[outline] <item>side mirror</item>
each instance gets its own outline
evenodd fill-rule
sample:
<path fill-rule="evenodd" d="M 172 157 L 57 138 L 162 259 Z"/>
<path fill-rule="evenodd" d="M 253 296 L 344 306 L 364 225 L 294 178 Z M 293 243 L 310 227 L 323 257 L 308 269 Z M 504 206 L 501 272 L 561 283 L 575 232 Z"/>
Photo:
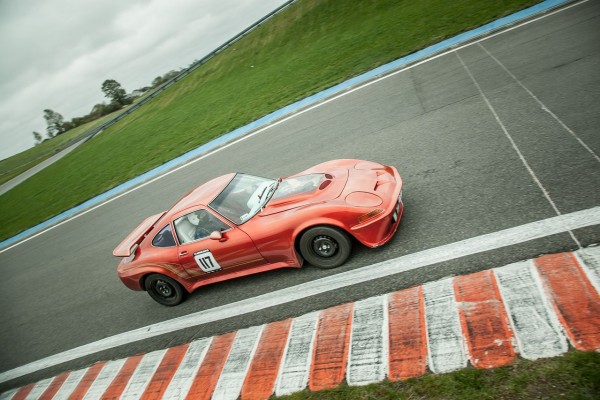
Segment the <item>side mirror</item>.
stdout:
<path fill-rule="evenodd" d="M 227 240 L 220 231 L 213 231 L 209 236 L 210 239 L 213 240 L 218 240 L 219 242 L 223 242 Z"/>

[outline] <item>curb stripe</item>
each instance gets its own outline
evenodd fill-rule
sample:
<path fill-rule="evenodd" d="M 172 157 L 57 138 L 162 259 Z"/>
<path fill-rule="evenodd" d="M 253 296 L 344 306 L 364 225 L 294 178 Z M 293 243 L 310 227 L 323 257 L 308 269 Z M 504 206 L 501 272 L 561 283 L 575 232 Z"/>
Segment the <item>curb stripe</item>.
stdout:
<path fill-rule="evenodd" d="M 98 376 L 102 369 L 106 363 L 104 362 L 100 362 L 95 364 L 88 368 L 86 372 L 73 392 L 69 397 L 69 400 L 79 400 L 83 398 L 92 384 Z"/>
<path fill-rule="evenodd" d="M 18 390 L 11 399 L 12 400 L 25 400 L 26 398 L 33 389 L 36 383 L 32 383 Z"/>
<path fill-rule="evenodd" d="M 186 398 L 199 400 L 204 399 L 209 399 L 216 385 L 232 346 L 237 332 L 232 332 L 214 338 L 208 349 L 207 353 L 194 379 Z"/>
<path fill-rule="evenodd" d="M 60 388 L 56 394 L 54 398 L 59 399 L 64 399 L 68 398 L 75 389 L 85 374 L 88 368 L 85 369 L 77 370 L 70 373 L 64 383 Z"/>
<path fill-rule="evenodd" d="M 98 376 L 88 390 L 84 398 L 85 399 L 97 399 L 101 397 L 106 391 L 108 387 L 117 375 L 125 363 L 125 359 L 120 360 L 108 361 L 102 369 Z"/>
<path fill-rule="evenodd" d="M 467 342 L 471 364 L 478 368 L 493 368 L 509 364 L 514 360 L 515 354 L 511 342 L 511 334 L 506 322 L 508 318 L 502 304 L 492 271 L 488 270 L 465 276 L 461 276 L 454 279 L 454 287 L 459 309 L 459 313 L 463 332 Z"/>
<path fill-rule="evenodd" d="M 388 377 L 391 381 L 404 380 L 425 374 L 427 362 L 427 345 L 424 302 L 422 286 L 391 293 L 388 306 L 389 318 L 389 367 Z"/>
<path fill-rule="evenodd" d="M 558 317 L 564 327 L 568 337 L 575 348 L 582 351 L 592 351 L 600 348 L 600 297 L 579 267 L 573 255 L 569 253 L 547 255 L 534 260 L 543 282 L 547 295 L 551 300 Z M 577 292 L 577 296 L 572 295 Z"/>
<path fill-rule="evenodd" d="M 181 363 L 188 349 L 189 344 L 186 344 L 168 349 L 152 378 L 145 390 L 141 398 L 145 400 L 154 400 L 161 399 L 163 395 L 170 383 L 178 367 Z"/>
<path fill-rule="evenodd" d="M 452 279 L 446 279 L 430 283 L 423 285 L 423 291 L 425 307 L 425 316 L 427 335 L 427 344 L 429 351 L 429 367 L 435 373 L 444 373 L 463 368 L 467 365 L 467 358 L 466 351 L 453 290 Z"/>
<path fill-rule="evenodd" d="M 138 365 L 141 361 L 143 355 L 137 355 L 127 359 L 127 360 L 117 375 L 113 380 L 102 396 L 102 399 L 118 399 L 124 391 L 130 379 Z"/>
<path fill-rule="evenodd" d="M 567 351 L 567 343 L 554 312 L 547 305 L 535 277 L 536 273 L 532 261 L 526 261 L 502 267 L 494 270 L 498 283 L 503 301 L 508 313 L 512 328 L 516 338 L 521 356 L 530 360 L 557 356 Z"/>
<path fill-rule="evenodd" d="M 286 350 L 277 381 L 275 392 L 277 396 L 287 395 L 305 389 L 308 383 L 309 374 L 314 345 L 317 321 L 319 313 L 313 312 L 294 319 L 292 323 L 291 329 L 286 346 Z"/>
<path fill-rule="evenodd" d="M 600 293 L 600 246 L 594 247 L 587 248 L 578 252 L 579 253 L 574 253 L 577 258 L 578 255 L 582 262 L 579 263 L 582 268 L 590 281 L 595 288 L 598 293 Z"/>
<path fill-rule="evenodd" d="M 185 355 L 167 388 L 163 396 L 164 399 L 184 399 L 190 389 L 191 386 L 201 364 L 208 350 L 211 340 L 209 337 L 192 342 L 189 346 Z"/>
<path fill-rule="evenodd" d="M 350 331 L 351 327 L 353 304 L 349 303 L 323 310 L 320 315 L 318 322 L 309 383 L 310 390 L 315 391 L 337 387 L 344 378 L 348 352 Z"/>
<path fill-rule="evenodd" d="M 189 314 L 112 336 L 56 354 L 4 372 L 0 372 L 0 384 L 19 377 L 105 350 L 185 329 L 234 317 L 307 298 L 315 295 L 334 291 L 340 288 L 372 281 L 424 267 L 431 267 L 435 264 L 491 250 L 513 245 L 563 232 L 600 224 L 600 205 L 592 208 L 542 220 L 440 246 L 329 276 L 221 306 Z"/>
<path fill-rule="evenodd" d="M 227 399 L 236 400 L 239 396 L 251 361 L 256 350 L 257 345 L 264 326 L 255 326 L 238 331 L 229 355 L 221 373 L 213 395 L 213 399 Z"/>
<path fill-rule="evenodd" d="M 45 392 L 40 396 L 40 400 L 51 400 L 57 393 L 68 377 L 70 372 L 66 372 L 57 376 L 52 382 Z"/>
<path fill-rule="evenodd" d="M 347 371 L 347 383 L 352 386 L 365 385 L 381 381 L 386 377 L 387 352 L 387 311 L 386 296 L 379 296 L 356 302 L 353 315 Z"/>
<path fill-rule="evenodd" d="M 451 371 L 466 366 L 468 359 L 476 368 L 489 368 L 509 364 L 515 357 L 515 352 L 528 359 L 556 356 L 568 351 L 567 336 L 578 350 L 600 351 L 600 296 L 592 284 L 599 268 L 600 248 L 588 248 L 577 252 L 552 255 L 455 278 L 448 278 L 416 287 L 330 308 L 298 317 L 195 341 L 191 343 L 125 359 L 98 363 L 88 368 L 66 373 L 0 394 L 0 399 L 77 399 L 158 398 L 170 399 L 238 399 L 240 395 L 245 400 L 270 398 L 274 390 L 277 395 L 289 394 L 309 388 L 315 390 L 335 388 L 346 378 L 349 385 L 361 385 L 383 381 L 387 375 L 392 382 L 425 374 L 427 362 L 434 373 Z"/>
<path fill-rule="evenodd" d="M 39 398 L 47 389 L 51 383 L 53 379 L 54 378 L 50 378 L 37 382 L 39 383 L 35 384 L 30 392 L 26 397 L 26 399 L 39 399 Z"/>
<path fill-rule="evenodd" d="M 262 335 L 255 354 L 245 379 L 241 393 L 242 400 L 252 400 L 269 398 L 273 392 L 276 381 L 287 342 L 292 320 L 287 318 L 287 320 L 275 322 L 266 326 Z"/>
<path fill-rule="evenodd" d="M 158 366 L 165 354 L 167 350 L 159 350 L 144 355 L 141 360 L 132 376 L 121 397 L 121 399 L 139 399 L 148 385 Z"/>

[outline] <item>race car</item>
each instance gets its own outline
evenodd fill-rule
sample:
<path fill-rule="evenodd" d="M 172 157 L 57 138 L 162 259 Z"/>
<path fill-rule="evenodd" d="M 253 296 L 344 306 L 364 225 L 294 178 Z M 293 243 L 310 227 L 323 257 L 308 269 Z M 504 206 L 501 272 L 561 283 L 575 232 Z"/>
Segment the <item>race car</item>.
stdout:
<path fill-rule="evenodd" d="M 344 263 L 350 254 L 353 241 L 374 248 L 387 243 L 397 230 L 404 210 L 402 198 L 402 180 L 395 167 L 368 161 L 345 159 L 325 162 L 292 176 L 276 180 L 239 173 L 233 173 L 215 178 L 191 191 L 178 201 L 170 210 L 148 217 L 114 249 L 113 255 L 122 259 L 117 269 L 119 277 L 129 289 L 146 292 L 161 305 L 174 306 L 182 302 L 187 294 L 205 285 L 270 270 L 289 267 L 300 268 L 306 262 L 318 268 L 334 268 Z"/>

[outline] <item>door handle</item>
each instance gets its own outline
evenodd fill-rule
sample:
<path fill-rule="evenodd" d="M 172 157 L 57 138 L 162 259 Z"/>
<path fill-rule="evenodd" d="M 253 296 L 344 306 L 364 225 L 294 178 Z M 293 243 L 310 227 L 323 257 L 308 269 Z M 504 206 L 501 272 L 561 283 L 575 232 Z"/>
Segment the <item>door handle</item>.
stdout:
<path fill-rule="evenodd" d="M 187 251 L 183 251 L 179 253 L 179 256 L 184 256 L 188 254 L 188 253 Z"/>

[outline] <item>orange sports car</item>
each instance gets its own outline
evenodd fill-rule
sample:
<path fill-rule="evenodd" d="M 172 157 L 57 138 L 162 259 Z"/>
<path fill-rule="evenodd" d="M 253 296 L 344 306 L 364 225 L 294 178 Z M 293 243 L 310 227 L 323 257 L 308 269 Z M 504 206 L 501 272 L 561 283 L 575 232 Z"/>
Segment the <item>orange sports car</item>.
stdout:
<path fill-rule="evenodd" d="M 115 248 L 112 255 L 123 258 L 117 269 L 119 277 L 128 288 L 140 291 L 145 290 L 158 303 L 169 306 L 177 305 L 191 292 L 203 285 L 284 267 L 301 267 L 305 261 L 318 268 L 334 268 L 345 262 L 349 255 L 354 240 L 372 248 L 380 246 L 389 241 L 397 229 L 403 212 L 402 191 L 402 180 L 396 168 L 373 162 L 347 159 L 325 162 L 292 176 L 275 180 L 238 173 L 233 173 L 216 178 L 198 187 L 179 200 L 170 210 L 147 218 Z"/>

